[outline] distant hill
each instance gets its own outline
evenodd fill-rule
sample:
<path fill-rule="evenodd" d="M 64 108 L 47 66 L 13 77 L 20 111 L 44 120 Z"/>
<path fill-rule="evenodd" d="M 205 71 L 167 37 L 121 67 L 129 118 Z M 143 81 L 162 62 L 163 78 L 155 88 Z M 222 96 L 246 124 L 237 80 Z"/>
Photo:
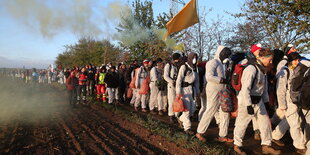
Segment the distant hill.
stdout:
<path fill-rule="evenodd" d="M 9 59 L 2 56 L 0 56 L 0 68 L 22 68 L 24 67 L 28 69 L 35 68 L 42 69 L 46 69 L 49 65 L 54 63 L 54 60 L 44 60 L 46 59 L 36 60 L 27 58 Z"/>

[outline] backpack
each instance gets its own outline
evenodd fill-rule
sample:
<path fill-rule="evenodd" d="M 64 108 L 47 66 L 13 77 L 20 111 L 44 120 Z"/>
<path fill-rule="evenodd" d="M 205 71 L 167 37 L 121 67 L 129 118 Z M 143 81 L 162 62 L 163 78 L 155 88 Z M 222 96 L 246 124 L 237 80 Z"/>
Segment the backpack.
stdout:
<path fill-rule="evenodd" d="M 191 83 L 185 82 L 183 81 L 186 75 L 190 74 L 192 71 L 187 64 L 183 64 L 185 65 L 185 69 L 184 73 L 183 77 L 184 76 L 182 80 L 181 87 L 186 87 L 191 86 L 195 83 Z"/>
<path fill-rule="evenodd" d="M 238 111 L 238 100 L 235 93 L 231 90 L 226 88 L 221 91 L 220 92 L 220 105 L 222 109 L 222 111 L 227 112 L 233 112 L 232 115 L 232 117 L 237 117 Z M 243 71 L 249 64 L 237 64 L 235 67 L 232 77 L 231 82 L 232 80 L 231 84 L 232 88 L 236 90 L 236 91 L 240 91 L 242 86 L 241 83 L 241 79 Z M 251 89 L 253 88 L 256 77 L 257 77 L 258 71 L 256 66 L 254 66 L 256 70 L 256 72 L 255 77 L 252 83 Z"/>
<path fill-rule="evenodd" d="M 172 63 L 168 63 L 169 65 L 169 72 L 168 76 L 172 79 L 176 81 L 180 67 L 185 64 L 182 64 L 178 67 L 176 67 L 176 76 L 175 74 L 172 78 L 171 75 L 172 64 L 173 65 Z M 168 83 L 167 80 L 166 82 Z M 186 73 L 186 72 L 185 71 L 185 73 Z"/>
<path fill-rule="evenodd" d="M 238 64 L 236 65 L 235 65 L 231 80 L 231 84 L 232 88 L 236 90 L 236 91 L 240 91 L 242 86 L 241 81 L 242 76 L 244 69 L 248 66 L 250 65 L 248 64 Z M 256 67 L 254 66 L 256 70 L 256 74 L 255 77 L 256 79 L 257 73 L 258 72 Z M 254 79 L 252 85 L 252 89 L 254 84 L 255 79 Z"/>
<path fill-rule="evenodd" d="M 160 78 L 157 82 L 157 84 L 156 82 L 159 91 L 163 91 L 167 90 L 167 84 L 166 79 L 165 81 L 162 74 Z M 159 70 L 155 68 L 156 76 L 159 74 Z"/>
<path fill-rule="evenodd" d="M 221 108 L 223 112 L 231 112 L 235 110 L 234 105 L 233 97 L 234 95 L 233 91 L 229 89 L 225 88 L 226 89 L 221 90 L 219 96 L 219 100 Z"/>
<path fill-rule="evenodd" d="M 293 103 L 297 104 L 300 108 L 307 110 L 310 110 L 310 87 L 310 67 L 308 67 L 303 64 L 299 64 L 295 69 L 294 72 L 295 76 L 293 78 L 291 82 L 291 88 L 290 95 Z"/>

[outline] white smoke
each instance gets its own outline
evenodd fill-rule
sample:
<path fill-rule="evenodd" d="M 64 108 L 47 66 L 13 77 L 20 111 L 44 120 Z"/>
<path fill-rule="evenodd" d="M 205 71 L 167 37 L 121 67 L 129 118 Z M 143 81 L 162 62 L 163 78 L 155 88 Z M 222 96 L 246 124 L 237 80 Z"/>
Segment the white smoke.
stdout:
<path fill-rule="evenodd" d="M 103 38 L 108 39 L 119 40 L 126 45 L 132 45 L 138 41 L 148 41 L 154 34 L 160 40 L 164 40 L 164 36 L 166 32 L 166 29 L 159 29 L 155 27 L 149 29 L 142 26 L 135 19 L 132 12 L 132 8 L 127 3 L 121 2 L 119 0 L 112 2 L 105 6 L 103 6 L 102 2 L 95 0 L 55 0 L 51 1 L 37 0 L 2 0 L 0 3 L 0 9 L 3 9 L 14 19 L 33 30 L 40 32 L 45 38 L 52 38 L 56 35 L 67 31 L 71 32 L 81 37 Z M 131 29 L 130 31 L 123 31 L 119 33 L 115 29 L 122 20 L 122 19 L 126 19 L 126 21 L 130 23 Z M 168 48 L 172 48 L 176 46 L 176 41 L 173 39 L 167 39 L 165 42 Z"/>
<path fill-rule="evenodd" d="M 44 37 L 51 38 L 60 33 L 62 33 L 65 31 L 69 31 L 77 35 L 84 36 L 88 36 L 97 37 L 103 34 L 103 25 L 105 25 L 105 21 L 103 20 L 107 15 L 102 11 L 104 7 L 98 1 L 92 0 L 55 0 L 51 1 L 35 0 L 4 0 L 0 2 L 0 8 L 4 9 L 12 18 L 25 25 L 33 30 L 40 32 Z"/>

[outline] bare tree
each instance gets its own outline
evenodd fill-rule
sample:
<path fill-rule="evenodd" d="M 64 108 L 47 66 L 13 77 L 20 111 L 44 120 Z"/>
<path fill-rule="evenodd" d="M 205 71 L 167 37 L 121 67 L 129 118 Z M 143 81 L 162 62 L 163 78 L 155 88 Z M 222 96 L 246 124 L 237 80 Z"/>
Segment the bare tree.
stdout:
<path fill-rule="evenodd" d="M 200 61 L 204 60 L 208 60 L 212 59 L 218 45 L 222 45 L 226 43 L 225 40 L 227 40 L 229 37 L 231 31 L 231 27 L 228 22 L 225 21 L 223 17 L 218 16 L 217 19 L 213 20 L 207 20 L 208 16 L 207 16 L 210 11 L 213 9 L 209 9 L 207 12 L 205 8 L 199 12 L 199 23 L 184 31 L 184 34 L 181 41 L 184 42 L 185 46 L 186 52 L 195 52 L 198 54 L 199 58 Z"/>

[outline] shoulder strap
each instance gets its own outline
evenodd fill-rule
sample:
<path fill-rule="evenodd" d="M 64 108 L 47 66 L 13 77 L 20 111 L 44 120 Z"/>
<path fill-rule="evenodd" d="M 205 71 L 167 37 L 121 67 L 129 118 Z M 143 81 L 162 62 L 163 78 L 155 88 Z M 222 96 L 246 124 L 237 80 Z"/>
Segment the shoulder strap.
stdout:
<path fill-rule="evenodd" d="M 186 68 L 185 67 L 184 78 L 189 70 L 190 71 L 191 71 L 188 65 L 189 64 L 184 64 Z"/>
<path fill-rule="evenodd" d="M 252 90 L 253 89 L 255 80 L 257 79 L 258 71 L 257 67 L 254 65 L 253 65 L 256 71 L 255 76 L 252 82 L 251 89 Z"/>
<path fill-rule="evenodd" d="M 171 78 L 171 65 L 173 64 L 169 63 L 168 62 L 169 68 L 169 72 L 168 76 Z"/>
<path fill-rule="evenodd" d="M 287 73 L 287 80 L 288 80 L 290 76 L 290 72 L 288 68 L 289 67 L 284 67 L 284 71 L 285 69 Z"/>
<path fill-rule="evenodd" d="M 284 70 L 286 70 L 287 74 L 287 79 L 286 88 L 288 88 L 288 80 L 290 76 L 290 72 L 287 66 L 286 67 L 285 65 Z"/>
<path fill-rule="evenodd" d="M 304 77 L 305 77 L 309 74 L 310 70 L 310 67 L 308 67 L 308 68 L 304 74 L 303 78 Z"/>

